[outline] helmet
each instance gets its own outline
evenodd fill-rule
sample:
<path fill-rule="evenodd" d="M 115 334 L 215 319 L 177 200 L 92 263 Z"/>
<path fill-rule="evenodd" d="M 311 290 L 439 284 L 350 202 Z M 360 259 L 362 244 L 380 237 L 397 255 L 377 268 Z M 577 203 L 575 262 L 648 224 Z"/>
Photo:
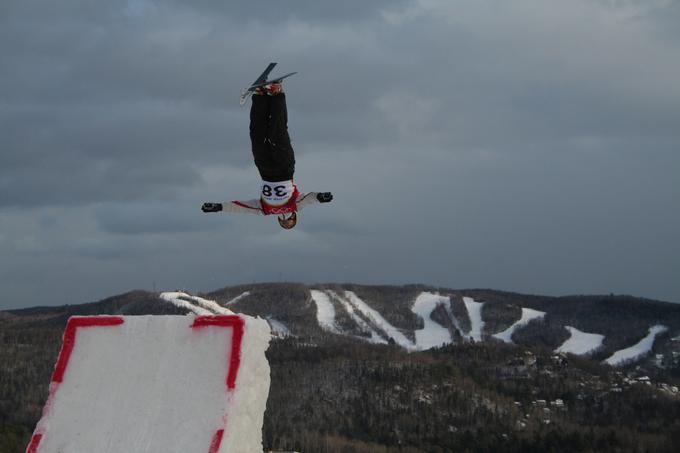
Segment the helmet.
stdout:
<path fill-rule="evenodd" d="M 287 214 L 282 214 L 277 217 L 277 219 L 281 227 L 285 229 L 291 229 L 295 227 L 297 223 L 297 216 L 296 212 L 292 212 Z"/>

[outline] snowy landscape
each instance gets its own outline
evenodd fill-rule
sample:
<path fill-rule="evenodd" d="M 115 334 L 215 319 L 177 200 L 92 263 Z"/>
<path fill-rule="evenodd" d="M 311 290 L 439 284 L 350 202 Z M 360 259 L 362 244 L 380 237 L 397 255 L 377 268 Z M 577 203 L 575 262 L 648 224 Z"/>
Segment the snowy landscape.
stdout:
<path fill-rule="evenodd" d="M 657 425 L 680 409 L 680 380 L 674 377 L 680 365 L 680 307 L 625 297 L 600 296 L 557 298 L 530 296 L 487 290 L 455 290 L 414 285 L 401 287 L 346 285 L 257 284 L 228 287 L 204 295 L 181 290 L 152 293 L 137 291 L 90 304 L 0 312 L 6 363 L 23 350 L 31 351 L 31 357 L 47 357 L 31 388 L 45 388 L 55 358 L 18 346 L 17 339 L 35 331 L 34 341 L 42 350 L 55 351 L 63 328 L 58 327 L 72 315 L 150 315 L 161 320 L 170 315 L 184 319 L 218 316 L 253 316 L 269 327 L 272 339 L 267 355 L 272 378 L 261 432 L 263 447 L 303 451 L 342 451 L 373 452 L 399 443 L 424 452 L 436 446 L 502 444 L 505 435 L 540 446 L 543 432 L 556 426 L 572 426 L 570 436 L 585 432 L 590 423 L 600 427 L 594 438 L 607 438 L 611 419 L 626 414 L 632 404 L 659 404 L 651 416 Z M 145 339 L 145 351 L 164 346 L 135 375 L 174 374 L 166 369 L 170 362 L 186 371 L 181 359 L 169 360 L 173 339 L 159 340 L 173 331 L 160 325 L 161 330 Z M 44 405 L 44 395 L 25 388 L 14 394 L 21 397 L 12 413 L 29 420 L 19 432 L 27 440 L 40 414 L 35 408 Z M 112 394 L 129 393 L 130 398 L 118 398 L 101 404 L 112 406 L 144 401 L 147 395 L 125 391 L 126 380 L 118 379 L 110 387 Z M 49 424 L 69 432 L 63 418 L 37 425 L 44 432 L 44 448 L 67 441 L 49 435 Z M 205 442 L 216 428 L 211 423 L 203 427 L 191 423 L 186 426 Z M 425 438 L 413 428 L 422 419 L 439 432 Z M 228 448 L 226 433 L 218 430 L 211 443 Z M 93 365 L 103 375 L 95 380 L 102 382 L 111 374 L 104 363 Z M 640 421 L 634 417 L 618 421 L 633 430 Z M 311 415 L 302 421 L 286 415 L 301 410 Z M 111 338 L 103 336 L 101 341 L 87 340 L 95 351 Z M 587 422 L 582 415 L 596 407 L 604 408 Z M 365 437 L 353 422 L 358 419 L 371 432 Z M 112 434 L 105 429 L 91 431 L 101 437 Z M 95 356 L 84 348 L 76 358 Z M 182 424 L 183 416 L 177 413 L 171 424 Z M 472 427 L 487 419 L 484 432 Z M 199 356 L 208 357 L 218 351 L 212 347 Z M 124 337 L 130 342 L 139 334 L 129 331 Z M 127 439 L 114 437 L 110 441 L 126 445 Z M 113 365 L 116 355 L 99 359 Z M 320 433 L 337 429 L 332 439 Z M 219 413 L 225 407 L 217 405 L 209 414 Z M 184 381 L 201 382 L 201 377 L 187 377 Z M 384 446 L 369 439 L 386 438 Z M 65 386 L 61 398 L 73 394 Z M 218 389 L 217 380 L 204 388 Z M 28 367 L 37 359 L 20 361 Z M 77 386 L 88 390 L 89 380 Z M 5 402 L 16 400 L 4 392 Z M 57 407 L 69 407 L 65 399 Z M 187 357 L 180 347 L 174 352 Z M 249 354 L 246 340 L 244 354 Z"/>
<path fill-rule="evenodd" d="M 612 356 L 605 360 L 606 363 L 610 365 L 616 366 L 632 362 L 648 354 L 652 349 L 656 336 L 669 330 L 665 325 L 655 325 L 651 327 L 650 326 L 648 335 L 646 336 L 637 343 L 629 347 L 615 352 Z"/>
<path fill-rule="evenodd" d="M 423 321 L 423 328 L 414 331 L 415 342 L 410 340 L 397 328 L 392 325 L 377 311 L 351 291 L 346 291 L 342 294 L 329 290 L 311 290 L 310 295 L 316 306 L 316 318 L 320 328 L 330 333 L 341 335 L 352 335 L 341 330 L 336 323 L 336 306 L 347 313 L 357 326 L 366 336 L 353 336 L 372 343 L 387 344 L 390 338 L 398 345 L 408 351 L 420 351 L 451 344 L 455 342 L 448 328 L 433 320 L 431 316 L 437 306 L 450 306 L 450 298 L 429 292 L 422 292 L 415 298 L 411 310 Z M 512 336 L 516 330 L 526 326 L 531 322 L 543 319 L 547 313 L 529 308 L 523 308 L 521 317 L 505 330 L 483 337 L 484 322 L 482 318 L 482 308 L 484 304 L 469 297 L 463 297 L 464 302 L 471 325 L 469 331 L 461 331 L 457 328 L 461 337 L 475 342 L 488 341 L 493 338 L 508 343 L 513 343 Z M 197 315 L 226 314 L 235 314 L 230 310 L 225 308 L 215 301 L 181 292 L 162 292 L 160 298 L 174 305 Z M 649 333 L 637 343 L 615 352 L 603 362 L 613 366 L 629 364 L 637 359 L 642 359 L 652 351 L 655 338 L 669 329 L 663 325 L 649 326 Z M 565 326 L 571 336 L 555 349 L 555 353 L 567 353 L 577 355 L 589 355 L 601 348 L 606 335 L 583 332 L 571 326 Z M 272 316 L 266 316 L 271 328 L 277 334 L 285 336 L 291 334 L 289 327 Z M 249 296 L 250 292 L 244 292 L 223 305 L 229 306 Z M 452 326 L 460 326 L 459 322 L 450 310 L 445 311 L 450 315 Z"/>

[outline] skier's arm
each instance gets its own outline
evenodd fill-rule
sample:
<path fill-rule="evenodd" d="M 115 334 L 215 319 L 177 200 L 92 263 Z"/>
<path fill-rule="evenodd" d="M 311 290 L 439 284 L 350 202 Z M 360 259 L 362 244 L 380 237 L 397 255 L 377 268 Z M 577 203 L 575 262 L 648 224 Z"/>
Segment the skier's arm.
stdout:
<path fill-rule="evenodd" d="M 241 201 L 234 201 L 222 203 L 205 203 L 202 207 L 203 212 L 215 212 L 238 213 L 247 213 L 263 215 L 263 213 L 259 199 L 253 199 L 255 200 Z"/>
<path fill-rule="evenodd" d="M 309 192 L 298 197 L 296 203 L 299 210 L 309 205 L 317 203 L 327 203 L 333 200 L 333 196 L 331 192 Z"/>
<path fill-rule="evenodd" d="M 252 199 L 254 200 L 242 201 L 233 201 L 226 203 L 222 203 L 223 211 L 227 212 L 238 213 L 248 213 L 262 215 L 264 214 L 262 209 L 261 204 L 259 199 Z"/>

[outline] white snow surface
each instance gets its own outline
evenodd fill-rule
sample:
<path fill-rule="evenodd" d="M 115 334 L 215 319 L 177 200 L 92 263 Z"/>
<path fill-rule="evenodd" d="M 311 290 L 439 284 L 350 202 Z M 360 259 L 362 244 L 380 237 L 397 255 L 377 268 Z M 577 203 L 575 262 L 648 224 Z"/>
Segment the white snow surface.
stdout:
<path fill-rule="evenodd" d="M 641 340 L 636 344 L 628 348 L 616 352 L 610 357 L 603 362 L 613 366 L 619 366 L 642 357 L 650 352 L 653 346 L 656 336 L 668 330 L 667 326 L 661 325 L 654 325 L 648 329 L 648 335 Z"/>
<path fill-rule="evenodd" d="M 562 345 L 555 350 L 556 353 L 569 353 L 577 355 L 586 355 L 596 351 L 597 350 L 602 347 L 605 336 L 600 334 L 588 333 L 583 332 L 571 326 L 565 326 L 571 335 Z"/>
<path fill-rule="evenodd" d="M 184 308 L 197 315 L 210 315 L 215 314 L 228 315 L 232 315 L 235 313 L 221 306 L 216 302 L 211 300 L 205 299 L 182 292 L 164 292 L 160 294 L 161 299 L 165 300 L 181 308 Z"/>
<path fill-rule="evenodd" d="M 197 315 L 209 315 L 214 314 L 206 309 L 197 306 L 185 300 L 180 298 L 182 296 L 186 293 L 176 292 L 165 292 L 160 294 L 160 298 L 178 307 L 186 309 L 193 313 Z"/>
<path fill-rule="evenodd" d="M 235 389 L 228 391 L 225 381 L 229 371 L 233 328 L 209 326 L 192 330 L 193 316 L 129 316 L 118 326 L 77 328 L 76 340 L 62 384 L 52 383 L 49 402 L 35 431 L 43 436 L 38 449 L 39 453 L 79 452 L 118 453 L 123 452 L 158 453 L 208 452 L 216 432 L 225 429 L 219 453 L 250 453 L 263 450 L 261 439 L 263 419 L 270 382 L 269 366 L 264 354 L 270 339 L 268 324 L 263 320 L 240 315 L 245 322 L 241 359 Z"/>
<path fill-rule="evenodd" d="M 415 345 L 409 339 L 405 337 L 403 333 L 393 326 L 378 312 L 369 306 L 352 291 L 345 291 L 344 293 L 347 301 L 351 304 L 376 326 L 386 334 L 388 338 L 392 338 L 395 342 L 395 343 L 408 350 L 415 350 Z"/>
<path fill-rule="evenodd" d="M 424 322 L 424 328 L 415 331 L 415 339 L 416 341 L 415 348 L 419 350 L 424 350 L 452 343 L 452 339 L 449 330 L 440 324 L 431 319 L 431 315 L 438 305 L 444 304 L 446 307 L 450 307 L 450 298 L 429 292 L 422 292 L 416 299 L 411 309 L 416 314 L 422 318 Z"/>
<path fill-rule="evenodd" d="M 531 321 L 536 319 L 540 319 L 544 317 L 546 313 L 544 312 L 527 308 L 522 308 L 522 313 L 521 318 L 509 327 L 503 331 L 495 334 L 494 333 L 493 337 L 501 340 L 507 343 L 513 343 L 512 338 L 513 333 L 519 328 L 527 325 Z"/>
<path fill-rule="evenodd" d="M 321 329 L 334 333 L 340 333 L 335 321 L 335 309 L 328 295 L 322 291 L 316 290 L 311 290 L 311 296 L 317 307 L 317 320 Z"/>
<path fill-rule="evenodd" d="M 482 335 L 484 324 L 481 314 L 481 310 L 484 302 L 476 302 L 473 298 L 467 297 L 462 297 L 467 310 L 471 325 L 470 332 L 468 332 L 467 336 L 472 338 L 476 342 L 482 342 Z"/>

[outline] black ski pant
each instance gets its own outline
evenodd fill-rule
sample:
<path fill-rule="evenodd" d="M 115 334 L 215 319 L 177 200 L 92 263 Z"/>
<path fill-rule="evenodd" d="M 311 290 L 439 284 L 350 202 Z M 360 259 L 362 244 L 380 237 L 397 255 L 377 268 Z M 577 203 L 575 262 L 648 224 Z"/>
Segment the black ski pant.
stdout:
<path fill-rule="evenodd" d="M 275 96 L 261 95 L 253 95 L 250 116 L 250 135 L 252 146 L 252 151 L 255 163 L 263 180 L 274 182 L 289 180 L 293 179 L 295 168 L 295 162 L 294 151 L 291 145 L 287 127 L 287 111 L 285 94 L 281 93 Z"/>

